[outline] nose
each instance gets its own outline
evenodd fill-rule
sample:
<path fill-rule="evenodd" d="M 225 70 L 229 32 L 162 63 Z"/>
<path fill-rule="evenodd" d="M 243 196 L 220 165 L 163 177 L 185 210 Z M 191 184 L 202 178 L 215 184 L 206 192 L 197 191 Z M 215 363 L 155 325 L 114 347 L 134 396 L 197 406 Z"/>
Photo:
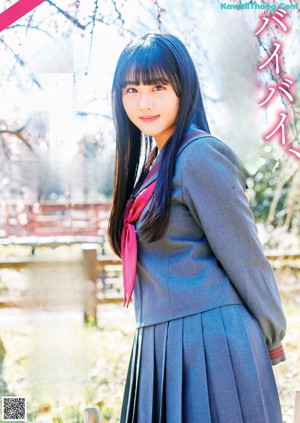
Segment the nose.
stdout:
<path fill-rule="evenodd" d="M 141 94 L 139 105 L 139 109 L 142 111 L 144 110 L 148 110 L 152 109 L 151 102 L 149 97 L 150 96 L 145 93 Z"/>

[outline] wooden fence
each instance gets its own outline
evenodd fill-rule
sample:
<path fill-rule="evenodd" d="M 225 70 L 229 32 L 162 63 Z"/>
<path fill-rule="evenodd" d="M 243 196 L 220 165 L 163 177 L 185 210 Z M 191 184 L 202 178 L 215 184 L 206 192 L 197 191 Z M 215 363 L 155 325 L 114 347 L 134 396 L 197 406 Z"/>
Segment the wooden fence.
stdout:
<path fill-rule="evenodd" d="M 111 203 L 94 203 L 74 204 L 44 203 L 24 204 L 23 202 L 11 201 L 0 204 L 0 225 L 2 238 L 15 237 L 36 237 L 67 236 L 98 236 L 101 231 L 103 225 L 107 224 L 108 215 L 111 208 Z"/>
<path fill-rule="evenodd" d="M 82 263 L 86 277 L 87 284 L 86 288 L 87 292 L 84 316 L 84 321 L 90 321 L 97 322 L 97 305 L 100 304 L 116 302 L 122 302 L 122 287 L 121 276 L 122 268 L 121 261 L 117 256 L 110 254 L 105 254 L 103 244 L 104 240 L 97 237 L 90 237 L 87 243 L 88 238 L 72 237 L 54 237 L 50 238 L 15 238 L 15 245 L 30 246 L 33 252 L 36 248 L 45 247 L 51 247 L 53 248 L 64 245 L 71 245 L 77 243 L 82 244 Z M 30 256 L 22 257 L 10 257 L 0 260 L 0 268 L 8 268 L 17 270 L 37 264 L 50 266 L 52 260 L 39 258 L 32 254 Z M 286 266 L 295 269 L 300 269 L 300 252 L 283 253 L 273 252 L 267 252 L 266 254 L 274 269 Z M 300 290 L 300 286 L 296 284 L 295 286 L 281 286 L 280 289 L 285 293 L 292 295 L 296 290 Z M 19 305 L 10 300 L 0 302 L 0 307 L 15 307 Z M 7 239 L 0 242 L 4 245 L 11 245 L 13 242 Z M 55 266 L 55 261 L 51 264 Z"/>

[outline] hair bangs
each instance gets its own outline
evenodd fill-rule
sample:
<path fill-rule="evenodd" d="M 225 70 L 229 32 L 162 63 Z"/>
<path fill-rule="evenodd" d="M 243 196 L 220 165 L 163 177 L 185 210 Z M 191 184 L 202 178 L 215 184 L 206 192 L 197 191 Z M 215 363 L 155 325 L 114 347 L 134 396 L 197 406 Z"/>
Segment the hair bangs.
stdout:
<path fill-rule="evenodd" d="M 132 50 L 124 59 L 119 69 L 118 82 L 119 90 L 130 84 L 135 85 L 145 84 L 143 85 L 153 85 L 158 84 L 165 85 L 170 84 L 179 98 L 181 92 L 180 87 L 180 82 L 178 78 L 178 72 L 174 72 L 174 65 L 176 68 L 177 65 L 169 50 L 156 43 L 146 44 Z"/>

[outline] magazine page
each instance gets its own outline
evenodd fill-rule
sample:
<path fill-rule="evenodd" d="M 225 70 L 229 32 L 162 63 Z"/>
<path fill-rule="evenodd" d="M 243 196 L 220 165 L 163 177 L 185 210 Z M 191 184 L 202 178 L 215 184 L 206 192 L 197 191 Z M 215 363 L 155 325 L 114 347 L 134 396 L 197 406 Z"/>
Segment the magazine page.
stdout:
<path fill-rule="evenodd" d="M 248 422 L 300 422 L 299 318 L 300 226 L 299 49 L 300 19 L 298 2 L 245 1 L 161 0 L 0 0 L 0 367 L 1 421 L 54 422 L 58 423 L 179 421 L 184 423 L 225 421 Z"/>

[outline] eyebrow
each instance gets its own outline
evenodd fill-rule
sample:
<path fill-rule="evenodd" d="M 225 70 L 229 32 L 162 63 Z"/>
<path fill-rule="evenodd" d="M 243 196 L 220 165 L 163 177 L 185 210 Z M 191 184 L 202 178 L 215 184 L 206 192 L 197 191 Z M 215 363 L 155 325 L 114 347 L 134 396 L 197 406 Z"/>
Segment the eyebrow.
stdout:
<path fill-rule="evenodd" d="M 122 83 L 122 87 L 126 87 L 128 85 L 136 85 L 134 86 L 140 85 L 135 82 L 137 81 L 131 81 L 127 80 L 129 81 L 125 81 Z"/>
<path fill-rule="evenodd" d="M 158 83 L 164 85 L 170 84 L 170 83 L 167 79 L 162 77 L 163 78 L 156 78 L 152 80 L 151 79 L 151 83 L 145 85 L 154 85 Z M 123 82 L 122 87 L 124 88 L 129 85 L 137 86 L 141 84 L 134 81 L 127 80 Z"/>

